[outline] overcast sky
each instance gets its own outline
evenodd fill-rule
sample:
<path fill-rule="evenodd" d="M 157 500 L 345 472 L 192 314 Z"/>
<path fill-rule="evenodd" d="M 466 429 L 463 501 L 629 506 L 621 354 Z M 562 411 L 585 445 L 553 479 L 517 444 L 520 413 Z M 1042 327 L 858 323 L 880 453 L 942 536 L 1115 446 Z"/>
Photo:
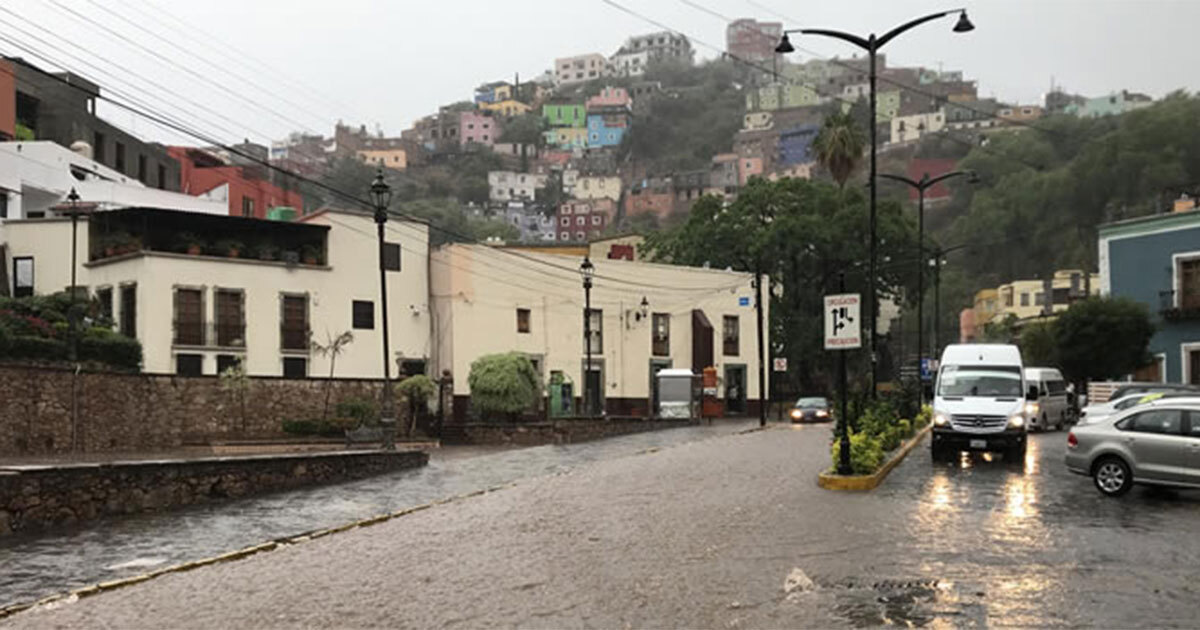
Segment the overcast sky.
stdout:
<path fill-rule="evenodd" d="M 328 135 L 335 120 L 379 126 L 391 136 L 443 104 L 471 98 L 475 85 L 496 79 L 531 78 L 550 67 L 555 57 L 591 52 L 612 54 L 627 36 L 661 29 L 600 0 L 387 0 L 204 0 L 5 0 L 0 6 L 0 34 L 46 57 L 42 66 L 70 68 L 100 83 L 112 97 L 139 101 L 158 112 L 172 114 L 229 142 L 246 137 L 263 142 L 299 128 Z M 1125 88 L 1159 97 L 1180 87 L 1194 92 L 1200 85 L 1200 71 L 1194 65 L 1195 28 L 1200 22 L 1199 0 L 977 0 L 964 3 L 977 30 L 966 34 L 951 33 L 953 18 L 922 25 L 886 47 L 889 64 L 959 69 L 978 82 L 980 96 L 1037 104 L 1053 82 L 1073 92 L 1098 95 Z M 611 0 L 691 37 L 699 59 L 713 58 L 724 45 L 724 17 L 783 21 L 787 27 L 824 27 L 860 33 L 883 32 L 911 18 L 956 6 L 953 0 Z M 123 127 L 157 140 L 180 141 L 144 120 L 104 105 L 101 113 Z M 858 50 L 835 40 L 805 37 L 794 43 L 823 56 L 849 56 Z M 39 57 L 0 38 L 0 52 L 35 59 Z M 813 56 L 799 51 L 791 59 L 801 61 Z"/>

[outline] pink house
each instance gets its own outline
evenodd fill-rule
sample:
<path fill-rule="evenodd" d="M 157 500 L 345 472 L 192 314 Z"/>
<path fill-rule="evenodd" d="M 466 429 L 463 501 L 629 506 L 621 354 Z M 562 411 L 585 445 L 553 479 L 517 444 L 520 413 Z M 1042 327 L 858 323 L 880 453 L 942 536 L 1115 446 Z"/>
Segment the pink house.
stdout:
<path fill-rule="evenodd" d="M 761 176 L 763 173 L 763 159 L 760 157 L 738 157 L 739 165 L 739 185 L 744 187 L 752 176 Z"/>
<path fill-rule="evenodd" d="M 586 108 L 589 112 L 595 109 L 617 107 L 630 108 L 632 105 L 632 100 L 625 88 L 615 87 L 605 87 L 599 94 L 586 100 Z"/>
<path fill-rule="evenodd" d="M 499 121 L 479 111 L 465 111 L 460 113 L 459 137 L 462 144 L 475 143 L 491 147 L 496 141 L 501 132 Z"/>

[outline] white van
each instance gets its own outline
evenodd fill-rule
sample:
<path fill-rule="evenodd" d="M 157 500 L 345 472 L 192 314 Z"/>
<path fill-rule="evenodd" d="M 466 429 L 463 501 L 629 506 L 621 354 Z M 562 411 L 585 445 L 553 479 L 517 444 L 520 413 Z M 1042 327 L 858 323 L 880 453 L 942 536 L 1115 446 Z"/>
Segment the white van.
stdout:
<path fill-rule="evenodd" d="M 956 344 L 946 347 L 942 355 L 934 390 L 931 454 L 935 461 L 951 458 L 962 450 L 1003 451 L 1006 460 L 1023 461 L 1027 447 L 1026 418 L 1026 401 L 1035 393 L 1026 387 L 1020 351 L 1015 345 L 983 344 Z"/>
<path fill-rule="evenodd" d="M 1058 369 L 1050 368 L 1028 367 L 1024 370 L 1025 380 L 1029 388 L 1037 387 L 1038 395 L 1037 400 L 1027 401 L 1026 412 L 1029 422 L 1029 429 L 1045 431 L 1050 429 L 1061 430 L 1068 422 L 1068 399 L 1065 380 Z"/>

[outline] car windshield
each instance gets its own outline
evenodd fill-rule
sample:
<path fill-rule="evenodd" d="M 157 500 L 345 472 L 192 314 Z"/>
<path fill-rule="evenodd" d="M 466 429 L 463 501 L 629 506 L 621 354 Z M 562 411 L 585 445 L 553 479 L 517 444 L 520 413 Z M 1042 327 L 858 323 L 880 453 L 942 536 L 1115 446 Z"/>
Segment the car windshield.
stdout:
<path fill-rule="evenodd" d="M 1017 366 L 956 366 L 950 365 L 943 368 L 939 378 L 937 395 L 942 396 L 1003 397 L 1018 397 L 1022 395 L 1021 386 L 1021 372 Z"/>
<path fill-rule="evenodd" d="M 806 398 L 801 398 L 796 402 L 796 407 L 805 408 L 824 408 L 828 406 L 828 403 L 826 399 L 822 397 L 810 397 Z"/>

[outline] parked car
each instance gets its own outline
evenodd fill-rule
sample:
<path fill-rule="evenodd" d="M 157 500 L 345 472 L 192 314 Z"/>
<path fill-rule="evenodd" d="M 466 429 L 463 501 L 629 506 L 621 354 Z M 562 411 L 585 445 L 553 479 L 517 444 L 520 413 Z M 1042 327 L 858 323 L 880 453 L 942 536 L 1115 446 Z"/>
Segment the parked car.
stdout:
<path fill-rule="evenodd" d="M 1037 387 L 1038 396 L 1036 400 L 1027 401 L 1025 410 L 1029 423 L 1029 429 L 1045 431 L 1050 429 L 1061 430 L 1069 421 L 1069 407 L 1066 382 L 1058 368 L 1028 367 L 1024 371 L 1026 386 L 1030 388 Z"/>
<path fill-rule="evenodd" d="M 832 419 L 829 402 L 825 397 L 802 397 L 796 403 L 789 415 L 793 423 L 802 422 L 807 422 L 828 421 Z"/>
<path fill-rule="evenodd" d="M 1185 392 L 1195 392 L 1200 394 L 1200 388 L 1191 385 L 1185 384 L 1154 382 L 1129 382 L 1115 389 L 1109 399 L 1113 400 L 1137 393 L 1168 392 L 1180 391 Z"/>
<path fill-rule="evenodd" d="M 1195 392 L 1188 389 L 1181 389 L 1173 387 L 1163 388 L 1151 388 L 1143 392 L 1143 387 L 1127 388 L 1121 397 L 1113 396 L 1106 402 L 1086 406 L 1081 410 L 1079 424 L 1082 425 L 1093 424 L 1114 414 L 1139 404 L 1145 403 L 1163 397 L 1192 396 L 1200 396 L 1200 392 Z"/>
<path fill-rule="evenodd" d="M 1023 461 L 1027 450 L 1026 403 L 1034 401 L 1039 397 L 1032 386 L 1027 386 L 1019 349 L 1013 345 L 989 344 L 954 344 L 946 347 L 942 355 L 934 392 L 931 455 L 934 462 L 947 459 L 962 450 L 985 451 L 1002 451 L 1007 461 Z"/>
<path fill-rule="evenodd" d="M 1106 496 L 1119 496 L 1129 491 L 1134 484 L 1156 485 L 1200 489 L 1200 397 L 1164 397 L 1126 409 L 1095 423 L 1076 427 L 1069 433 L 1065 464 L 1071 472 L 1091 476 L 1097 489 Z"/>

